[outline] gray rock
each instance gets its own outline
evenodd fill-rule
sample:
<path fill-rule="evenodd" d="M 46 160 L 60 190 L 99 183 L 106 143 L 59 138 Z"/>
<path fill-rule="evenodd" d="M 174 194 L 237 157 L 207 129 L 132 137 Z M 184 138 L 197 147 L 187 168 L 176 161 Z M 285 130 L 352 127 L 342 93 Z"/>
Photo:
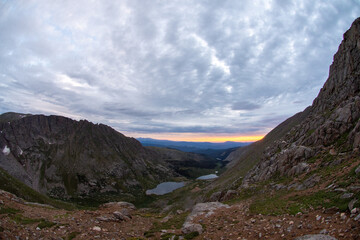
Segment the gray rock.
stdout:
<path fill-rule="evenodd" d="M 219 192 L 215 192 L 210 196 L 209 201 L 212 202 L 220 201 L 222 196 L 222 192 L 220 190 Z"/>
<path fill-rule="evenodd" d="M 132 219 L 132 217 L 127 209 L 121 209 L 121 210 L 113 212 L 114 217 L 119 220 L 122 221 L 126 221 L 130 219 L 131 217 Z"/>
<path fill-rule="evenodd" d="M 295 238 L 294 240 L 337 240 L 337 239 L 331 236 L 322 234 L 309 234 L 311 235 L 307 235 Z"/>
<path fill-rule="evenodd" d="M 228 190 L 224 196 L 223 196 L 221 200 L 223 201 L 227 201 L 234 198 L 237 194 L 237 191 L 233 190 Z"/>
<path fill-rule="evenodd" d="M 360 219 L 360 214 L 358 214 L 354 219 L 355 221 L 359 221 Z"/>
<path fill-rule="evenodd" d="M 205 203 L 199 203 L 194 206 L 192 211 L 187 218 L 187 220 L 190 219 L 192 219 L 191 220 L 197 216 L 204 214 L 206 215 L 204 216 L 208 216 L 214 213 L 214 211 L 220 208 L 229 208 L 229 205 L 220 203 L 221 202 L 207 202 Z"/>
<path fill-rule="evenodd" d="M 133 210 L 137 209 L 136 208 L 132 203 L 124 202 L 110 202 L 108 203 L 107 203 L 100 205 L 100 207 L 105 208 L 115 207 L 118 208 L 125 208 Z"/>
<path fill-rule="evenodd" d="M 325 234 L 325 235 L 329 233 L 330 232 L 326 229 L 322 229 L 319 233 L 321 234 Z"/>
<path fill-rule="evenodd" d="M 334 189 L 334 192 L 347 192 L 347 190 L 343 188 L 338 188 Z"/>
<path fill-rule="evenodd" d="M 193 223 L 193 219 L 198 216 L 201 215 L 205 214 L 205 218 L 206 217 L 213 214 L 215 210 L 222 208 L 229 208 L 229 205 L 220 203 L 221 202 L 208 202 L 204 203 L 199 203 L 194 206 L 191 213 L 188 215 L 182 227 L 182 232 L 184 233 L 188 233 L 197 231 L 200 235 L 202 232 L 202 226 L 199 224 Z"/>
<path fill-rule="evenodd" d="M 98 216 L 100 217 L 96 217 L 96 220 L 103 222 L 116 221 L 116 218 L 112 216 Z"/>
<path fill-rule="evenodd" d="M 348 209 L 351 211 L 354 207 L 355 204 L 358 200 L 355 198 L 351 200 L 348 204 Z"/>
<path fill-rule="evenodd" d="M 350 198 L 355 194 L 351 193 L 344 193 L 340 198 L 342 199 L 346 199 Z"/>
<path fill-rule="evenodd" d="M 357 192 L 355 193 L 360 192 L 360 186 L 358 185 L 352 185 L 354 186 L 349 186 L 348 189 L 353 192 Z"/>
<path fill-rule="evenodd" d="M 360 164 L 355 170 L 356 175 L 360 174 Z"/>
<path fill-rule="evenodd" d="M 202 233 L 203 229 L 201 225 L 200 224 L 196 224 L 189 222 L 186 223 L 185 222 L 182 228 L 182 232 L 183 234 L 187 234 L 193 232 L 198 232 L 200 234 Z"/>

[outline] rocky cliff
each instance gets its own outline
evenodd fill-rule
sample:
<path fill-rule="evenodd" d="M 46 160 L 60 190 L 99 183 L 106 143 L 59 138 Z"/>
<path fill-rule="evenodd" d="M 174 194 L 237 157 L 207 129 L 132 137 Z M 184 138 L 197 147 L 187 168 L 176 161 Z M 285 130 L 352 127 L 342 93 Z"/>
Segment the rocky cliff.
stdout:
<path fill-rule="evenodd" d="M 329 76 L 322 89 L 310 108 L 306 118 L 299 124 L 293 127 L 285 136 L 280 138 L 267 147 L 263 153 L 259 164 L 251 171 L 246 176 L 243 182 L 244 185 L 254 182 L 266 180 L 275 174 L 282 176 L 294 176 L 310 170 L 313 167 L 319 167 L 310 163 L 321 157 L 321 165 L 337 164 L 354 155 L 358 155 L 360 140 L 360 123 L 359 119 L 360 115 L 360 17 L 352 25 L 350 29 L 346 32 L 332 63 L 330 67 Z"/>
<path fill-rule="evenodd" d="M 230 167 L 209 189 L 219 189 L 223 192 L 217 196 L 224 196 L 227 190 L 245 189 L 262 182 L 275 182 L 280 179 L 285 180 L 289 185 L 281 188 L 296 189 L 306 189 L 327 181 L 335 183 L 342 181 L 349 185 L 359 184 L 357 179 L 348 176 L 353 173 L 360 160 L 359 155 L 360 131 L 360 18 L 354 21 L 350 29 L 346 32 L 330 67 L 329 77 L 310 107 L 288 119 L 272 130 L 264 139 L 249 146 L 240 149 L 229 155 Z M 339 170 L 346 175 L 335 177 Z M 330 178 L 329 174 L 335 176 Z"/>
<path fill-rule="evenodd" d="M 157 153 L 145 148 L 135 139 L 126 137 L 108 126 L 101 124 L 94 124 L 85 120 L 75 121 L 65 117 L 36 115 L 31 116 L 12 113 L 1 115 L 0 128 L 0 167 L 35 190 L 57 197 L 63 197 L 87 195 L 102 193 L 133 194 L 134 195 L 143 193 L 147 188 L 176 175 L 159 157 Z"/>

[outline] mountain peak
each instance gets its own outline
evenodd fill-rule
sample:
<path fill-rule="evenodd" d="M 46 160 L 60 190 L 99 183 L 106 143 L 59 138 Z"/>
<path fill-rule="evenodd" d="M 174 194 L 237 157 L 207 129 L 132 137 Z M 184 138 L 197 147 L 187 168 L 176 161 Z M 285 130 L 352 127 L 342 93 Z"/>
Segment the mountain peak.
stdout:
<path fill-rule="evenodd" d="M 359 95 L 360 85 L 359 77 L 360 73 L 360 22 L 360 18 L 357 18 L 352 24 L 349 30 L 344 33 L 342 41 L 338 49 L 338 52 L 334 55 L 333 62 L 330 67 L 329 76 L 327 80 L 316 99 L 314 100 L 313 107 L 319 111 L 330 110 L 350 97 Z"/>

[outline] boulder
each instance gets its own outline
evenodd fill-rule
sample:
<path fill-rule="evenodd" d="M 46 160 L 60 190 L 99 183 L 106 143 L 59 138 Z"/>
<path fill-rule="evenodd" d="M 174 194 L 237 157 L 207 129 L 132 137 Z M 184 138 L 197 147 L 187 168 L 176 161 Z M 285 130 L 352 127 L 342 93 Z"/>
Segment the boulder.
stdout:
<path fill-rule="evenodd" d="M 234 198 L 237 194 L 237 191 L 233 190 L 228 190 L 224 196 L 223 196 L 221 200 L 223 201 L 227 201 Z"/>
<path fill-rule="evenodd" d="M 348 204 L 348 208 L 350 212 L 354 207 L 355 204 L 358 200 L 356 198 L 352 199 Z"/>
<path fill-rule="evenodd" d="M 135 210 L 136 208 L 132 203 L 124 202 L 110 202 L 108 203 L 103 204 L 99 207 L 105 208 L 109 208 L 111 207 L 118 208 L 126 208 L 131 210 Z"/>
<path fill-rule="evenodd" d="M 360 174 L 360 164 L 355 170 L 356 175 Z"/>
<path fill-rule="evenodd" d="M 294 240 L 337 240 L 337 239 L 331 236 L 322 234 L 309 234 L 311 235 L 307 235 L 295 238 Z"/>
<path fill-rule="evenodd" d="M 201 225 L 199 224 L 188 222 L 184 223 L 184 224 L 182 228 L 182 233 L 185 234 L 191 233 L 194 232 L 198 232 L 200 234 L 202 233 L 203 229 Z"/>
<path fill-rule="evenodd" d="M 122 221 L 126 221 L 132 218 L 132 217 L 127 209 L 121 209 L 121 210 L 113 212 L 114 217 L 119 220 Z"/>
<path fill-rule="evenodd" d="M 215 192 L 210 196 L 209 201 L 212 202 L 220 201 L 220 200 L 222 196 L 222 192 L 218 191 L 220 192 Z"/>
<path fill-rule="evenodd" d="M 201 215 L 205 214 L 205 218 L 206 217 L 214 213 L 215 210 L 222 208 L 229 208 L 229 205 L 220 203 L 221 202 L 208 202 L 204 203 L 199 203 L 194 206 L 192 211 L 188 216 L 185 221 L 182 227 L 182 232 L 185 234 L 193 232 L 198 232 L 200 235 L 202 232 L 202 228 L 201 224 L 193 223 L 193 219 L 198 216 Z"/>

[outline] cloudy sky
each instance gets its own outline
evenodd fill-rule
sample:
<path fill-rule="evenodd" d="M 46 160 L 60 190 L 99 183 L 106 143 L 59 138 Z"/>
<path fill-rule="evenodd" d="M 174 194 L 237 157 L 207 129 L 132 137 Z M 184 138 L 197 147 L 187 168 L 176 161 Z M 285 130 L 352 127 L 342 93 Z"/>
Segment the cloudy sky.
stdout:
<path fill-rule="evenodd" d="M 11 111 L 15 112 L 63 115 L 75 119 L 87 119 L 93 122 L 107 124 L 129 136 L 164 139 L 209 140 L 246 140 L 244 136 L 263 136 L 282 121 L 310 105 L 327 78 L 329 66 L 345 31 L 349 28 L 354 19 L 360 16 L 360 0 L 301 1 L 275 0 L 218 0 L 170 0 L 126 0 L 110 1 L 68 0 L 51 1 L 45 0 L 25 1 L 0 0 L 0 113 Z"/>

